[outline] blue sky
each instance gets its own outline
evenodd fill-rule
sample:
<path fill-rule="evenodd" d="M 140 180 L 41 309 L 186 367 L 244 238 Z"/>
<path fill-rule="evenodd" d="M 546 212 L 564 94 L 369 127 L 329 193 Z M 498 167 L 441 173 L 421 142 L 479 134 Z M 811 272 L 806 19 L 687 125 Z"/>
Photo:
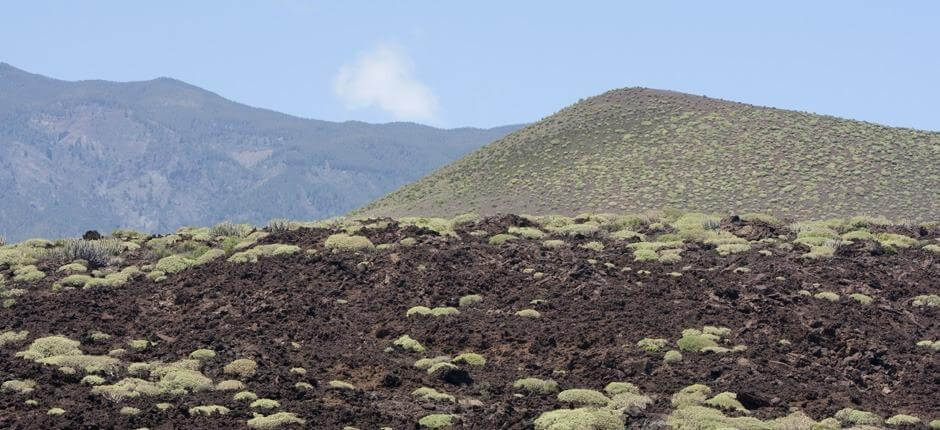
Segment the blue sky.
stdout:
<path fill-rule="evenodd" d="M 378 122 L 409 120 L 445 127 L 499 125 L 537 120 L 581 99 L 613 88 L 631 86 L 663 88 L 764 105 L 836 115 L 892 125 L 940 130 L 940 2 L 790 1 L 776 3 L 748 1 L 690 2 L 420 1 L 371 2 L 257 1 L 34 1 L 6 2 L 0 15 L 0 60 L 26 70 L 62 79 L 145 80 L 164 75 L 177 78 L 247 104 L 310 118 Z"/>

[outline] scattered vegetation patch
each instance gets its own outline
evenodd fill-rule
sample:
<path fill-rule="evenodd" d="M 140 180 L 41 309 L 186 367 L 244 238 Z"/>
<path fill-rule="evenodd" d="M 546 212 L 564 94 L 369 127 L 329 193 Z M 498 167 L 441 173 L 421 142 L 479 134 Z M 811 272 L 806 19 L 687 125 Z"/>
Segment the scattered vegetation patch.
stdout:
<path fill-rule="evenodd" d="M 256 414 L 255 417 L 247 421 L 247 426 L 252 429 L 263 430 L 267 430 L 276 429 L 285 426 L 294 424 L 303 425 L 307 422 L 299 417 L 294 413 L 288 412 L 278 412 L 273 414 L 265 416 L 265 415 Z"/>
<path fill-rule="evenodd" d="M 403 335 L 395 340 L 392 344 L 402 350 L 420 353 L 425 351 L 425 347 L 416 340 L 407 335 Z"/>
<path fill-rule="evenodd" d="M 280 403 L 276 400 L 264 398 L 260 398 L 250 403 L 250 408 L 263 409 L 275 409 L 280 407 Z"/>
<path fill-rule="evenodd" d="M 248 359 L 237 359 L 223 367 L 224 374 L 229 374 L 236 375 L 242 378 L 247 378 L 252 376 L 256 373 L 258 365 L 254 360 Z"/>
<path fill-rule="evenodd" d="M 215 414 L 222 415 L 227 415 L 230 411 L 230 409 L 226 407 L 218 405 L 206 405 L 202 406 L 190 407 L 188 411 L 190 416 L 210 416 Z"/>
<path fill-rule="evenodd" d="M 514 389 L 524 391 L 531 394 L 546 395 L 558 392 L 559 388 L 558 384 L 554 380 L 533 378 L 523 378 L 515 381 L 512 385 Z"/>
<path fill-rule="evenodd" d="M 14 379 L 3 382 L 0 386 L 0 391 L 7 392 L 13 392 L 21 394 L 27 394 L 31 392 L 35 389 L 36 383 L 34 380 L 29 379 L 21 380 Z"/>
<path fill-rule="evenodd" d="M 610 399 L 602 393 L 594 390 L 586 389 L 568 389 L 559 393 L 557 397 L 560 402 L 569 403 L 582 406 L 606 406 L 610 401 Z"/>
<path fill-rule="evenodd" d="M 25 330 L 20 331 L 7 331 L 0 334 L 0 347 L 4 347 L 5 345 L 23 342 L 28 338 L 29 332 Z"/>
<path fill-rule="evenodd" d="M 340 252 L 360 252 L 371 251 L 375 249 L 374 245 L 367 237 L 340 233 L 331 235 L 327 238 L 324 244 L 326 248 L 331 250 L 335 253 Z"/>
<path fill-rule="evenodd" d="M 433 414 L 422 417 L 418 422 L 421 427 L 429 429 L 442 429 L 451 426 L 458 417 L 453 414 Z"/>
<path fill-rule="evenodd" d="M 838 411 L 833 417 L 844 424 L 880 426 L 883 422 L 882 418 L 875 414 L 870 412 L 849 408 L 845 408 Z"/>
<path fill-rule="evenodd" d="M 518 311 L 514 314 L 521 317 L 532 318 L 540 318 L 541 314 L 537 311 L 533 309 L 524 309 L 519 311 Z"/>
<path fill-rule="evenodd" d="M 560 409 L 546 412 L 540 415 L 533 423 L 535 430 L 622 430 L 624 426 L 623 416 L 614 410 L 603 408 L 578 408 L 576 409 Z"/>
<path fill-rule="evenodd" d="M 469 295 L 463 296 L 459 299 L 459 307 L 469 307 L 473 305 L 482 301 L 483 300 L 483 296 L 476 294 Z"/>
<path fill-rule="evenodd" d="M 667 343 L 667 339 L 657 338 L 644 338 L 637 342 L 637 347 L 644 350 L 648 352 L 657 352 L 663 348 Z"/>
<path fill-rule="evenodd" d="M 827 291 L 823 291 L 815 294 L 814 297 L 818 299 L 826 300 L 832 302 L 837 302 L 840 300 L 840 296 L 836 293 Z"/>
<path fill-rule="evenodd" d="M 440 392 L 432 388 L 426 387 L 421 387 L 415 390 L 410 394 L 421 401 L 430 402 L 446 402 L 453 403 L 456 401 L 454 396 L 449 394 Z"/>
<path fill-rule="evenodd" d="M 492 245 L 501 245 L 507 242 L 511 241 L 518 240 L 517 236 L 510 234 L 497 234 L 492 236 L 488 239 L 488 243 Z"/>
<path fill-rule="evenodd" d="M 453 358 L 452 362 L 460 364 L 466 364 L 472 366 L 481 367 L 485 365 L 486 361 L 485 357 L 476 353 L 468 352 L 460 354 Z"/>
<path fill-rule="evenodd" d="M 747 410 L 740 401 L 737 400 L 737 394 L 732 392 L 722 392 L 705 401 L 705 404 L 711 406 L 721 409 L 738 411 L 739 412 L 747 412 Z"/>

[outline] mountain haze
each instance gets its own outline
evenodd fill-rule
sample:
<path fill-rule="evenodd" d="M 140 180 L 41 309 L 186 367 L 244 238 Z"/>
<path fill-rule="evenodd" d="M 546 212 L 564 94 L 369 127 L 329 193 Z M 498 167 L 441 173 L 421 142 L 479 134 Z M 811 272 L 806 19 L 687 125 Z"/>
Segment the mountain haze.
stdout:
<path fill-rule="evenodd" d="M 465 128 L 446 130 L 410 123 L 370 124 L 359 122 L 338 123 L 301 118 L 239 104 L 178 80 L 163 78 L 140 82 L 62 81 L 29 73 L 0 62 L 0 232 L 10 240 L 73 235 L 90 228 L 108 230 L 119 226 L 155 232 L 171 230 L 183 225 L 208 225 L 224 219 L 260 223 L 272 218 L 313 219 L 342 214 L 419 177 L 519 127 L 511 126 L 488 129 Z"/>
<path fill-rule="evenodd" d="M 759 211 L 800 218 L 838 217 L 863 214 L 913 220 L 935 220 L 940 214 L 940 133 L 890 127 L 827 116 L 757 106 L 668 91 L 639 88 L 613 90 L 582 101 L 468 155 L 463 158 L 353 213 L 360 215 L 429 215 L 448 216 L 464 212 L 497 213 L 531 213 L 630 212 L 669 207 L 720 212 Z"/>

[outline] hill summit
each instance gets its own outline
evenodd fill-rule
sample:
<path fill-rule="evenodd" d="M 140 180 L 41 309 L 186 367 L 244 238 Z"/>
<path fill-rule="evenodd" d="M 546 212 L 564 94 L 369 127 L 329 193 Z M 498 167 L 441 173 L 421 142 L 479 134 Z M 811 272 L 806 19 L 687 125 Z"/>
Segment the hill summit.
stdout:
<path fill-rule="evenodd" d="M 934 218 L 940 211 L 936 190 L 940 189 L 940 133 L 888 127 L 860 121 L 745 104 L 663 90 L 628 88 L 613 90 L 579 102 L 487 146 L 363 208 L 356 215 L 430 215 L 447 216 L 470 211 L 485 213 L 561 213 L 638 211 L 668 207 L 708 211 L 762 211 L 795 218 L 843 217 L 860 213 L 915 220 Z"/>

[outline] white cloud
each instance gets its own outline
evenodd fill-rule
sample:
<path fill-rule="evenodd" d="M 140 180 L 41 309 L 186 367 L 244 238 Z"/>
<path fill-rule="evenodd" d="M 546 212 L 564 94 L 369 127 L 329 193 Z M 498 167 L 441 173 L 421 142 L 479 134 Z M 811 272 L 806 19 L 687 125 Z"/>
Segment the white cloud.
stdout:
<path fill-rule="evenodd" d="M 343 65 L 334 80 L 334 92 L 348 109 L 355 109 L 377 107 L 392 114 L 398 120 L 434 120 L 437 109 L 437 100 L 431 90 L 414 76 L 414 65 L 399 48 L 381 43 L 373 50 L 360 54 L 355 63 Z"/>

